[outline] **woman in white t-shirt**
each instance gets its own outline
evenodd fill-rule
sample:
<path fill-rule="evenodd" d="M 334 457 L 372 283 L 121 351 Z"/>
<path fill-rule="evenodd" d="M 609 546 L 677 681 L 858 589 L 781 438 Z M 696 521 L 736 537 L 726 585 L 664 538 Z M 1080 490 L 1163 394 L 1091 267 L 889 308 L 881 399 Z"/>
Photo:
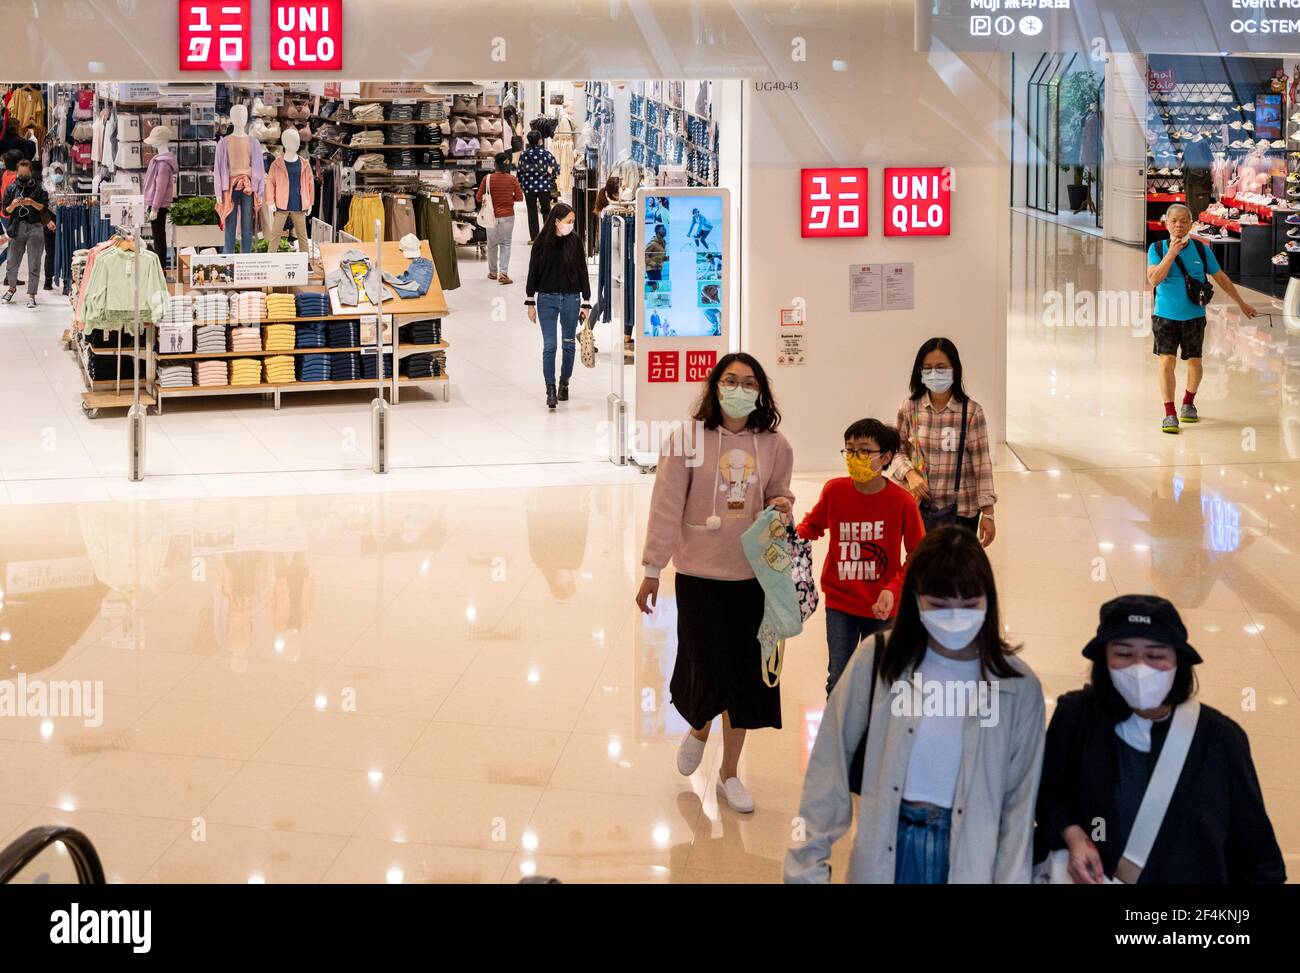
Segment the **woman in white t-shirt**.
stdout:
<path fill-rule="evenodd" d="M 849 866 L 848 882 L 888 884 L 958 884 L 1029 883 L 1035 803 L 1044 739 L 1044 700 L 1038 679 L 1004 639 L 991 565 L 976 535 L 962 527 L 948 526 L 931 531 L 909 556 L 895 624 L 877 663 L 875 650 L 857 650 L 829 697 L 808 767 L 800 810 L 806 837 L 788 852 L 784 872 L 786 882 L 829 882 L 831 845 L 853 825 L 852 791 L 861 790 L 858 824 Z"/>

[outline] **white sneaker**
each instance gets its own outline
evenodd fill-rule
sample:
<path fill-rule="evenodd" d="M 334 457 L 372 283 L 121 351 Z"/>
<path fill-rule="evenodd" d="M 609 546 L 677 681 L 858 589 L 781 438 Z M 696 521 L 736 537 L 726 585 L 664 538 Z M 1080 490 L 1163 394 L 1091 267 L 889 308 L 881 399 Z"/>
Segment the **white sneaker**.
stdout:
<path fill-rule="evenodd" d="M 744 785 L 738 777 L 733 777 L 724 782 L 719 780 L 716 785 L 719 796 L 735 811 L 739 813 L 751 813 L 754 809 L 754 800 Z"/>
<path fill-rule="evenodd" d="M 683 776 L 691 776 L 700 765 L 706 746 L 706 741 L 700 740 L 688 732 L 679 746 L 676 757 L 677 768 Z"/>

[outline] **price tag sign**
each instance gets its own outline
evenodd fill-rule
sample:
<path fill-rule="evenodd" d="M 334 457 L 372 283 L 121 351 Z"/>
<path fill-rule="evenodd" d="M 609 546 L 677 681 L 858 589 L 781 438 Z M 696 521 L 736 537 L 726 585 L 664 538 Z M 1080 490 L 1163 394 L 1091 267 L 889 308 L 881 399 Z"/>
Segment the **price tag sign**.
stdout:
<path fill-rule="evenodd" d="M 135 227 L 142 226 L 146 220 L 146 209 L 143 195 L 118 195 L 111 198 L 108 212 L 110 223 L 117 227 Z"/>
<path fill-rule="evenodd" d="M 196 288 L 293 286 L 307 282 L 309 273 L 308 256 L 303 253 L 284 253 L 280 254 L 201 254 L 190 257 L 191 286 Z"/>

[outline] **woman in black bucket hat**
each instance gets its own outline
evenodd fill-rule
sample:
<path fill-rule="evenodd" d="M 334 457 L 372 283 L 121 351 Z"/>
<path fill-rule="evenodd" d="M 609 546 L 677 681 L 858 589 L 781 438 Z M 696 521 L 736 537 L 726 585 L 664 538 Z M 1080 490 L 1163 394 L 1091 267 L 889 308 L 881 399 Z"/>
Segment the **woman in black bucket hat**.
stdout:
<path fill-rule="evenodd" d="M 1227 715 L 1197 702 L 1193 667 L 1202 662 L 1175 607 L 1166 598 L 1126 594 L 1102 605 L 1098 630 L 1082 653 L 1093 665 L 1088 685 L 1060 697 L 1049 725 L 1037 808 L 1036 881 L 1088 884 L 1115 881 L 1146 884 L 1252 884 L 1285 882 L 1283 858 L 1267 815 L 1245 731 Z"/>

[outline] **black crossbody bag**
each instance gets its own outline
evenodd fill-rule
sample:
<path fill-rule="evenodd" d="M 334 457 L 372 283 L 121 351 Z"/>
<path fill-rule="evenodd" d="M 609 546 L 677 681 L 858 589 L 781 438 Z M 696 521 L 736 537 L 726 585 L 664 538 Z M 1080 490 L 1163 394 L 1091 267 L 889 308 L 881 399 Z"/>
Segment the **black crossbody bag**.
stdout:
<path fill-rule="evenodd" d="M 1187 270 L 1179 257 L 1175 257 L 1175 263 L 1184 277 L 1187 296 L 1192 303 L 1199 307 L 1207 306 L 1212 300 L 1215 290 L 1208 280 L 1200 280 L 1193 277 Z M 1200 241 L 1192 239 L 1192 242 L 1196 249 L 1208 276 L 1208 262 L 1204 248 Z M 1164 244 L 1164 253 L 1161 258 L 1168 253 L 1168 240 Z"/>
<path fill-rule="evenodd" d="M 874 651 L 871 672 L 871 677 L 866 726 L 849 765 L 848 774 L 850 792 L 861 796 L 866 746 L 874 704 L 874 699 L 885 642 L 885 635 L 877 631 L 874 635 Z"/>

